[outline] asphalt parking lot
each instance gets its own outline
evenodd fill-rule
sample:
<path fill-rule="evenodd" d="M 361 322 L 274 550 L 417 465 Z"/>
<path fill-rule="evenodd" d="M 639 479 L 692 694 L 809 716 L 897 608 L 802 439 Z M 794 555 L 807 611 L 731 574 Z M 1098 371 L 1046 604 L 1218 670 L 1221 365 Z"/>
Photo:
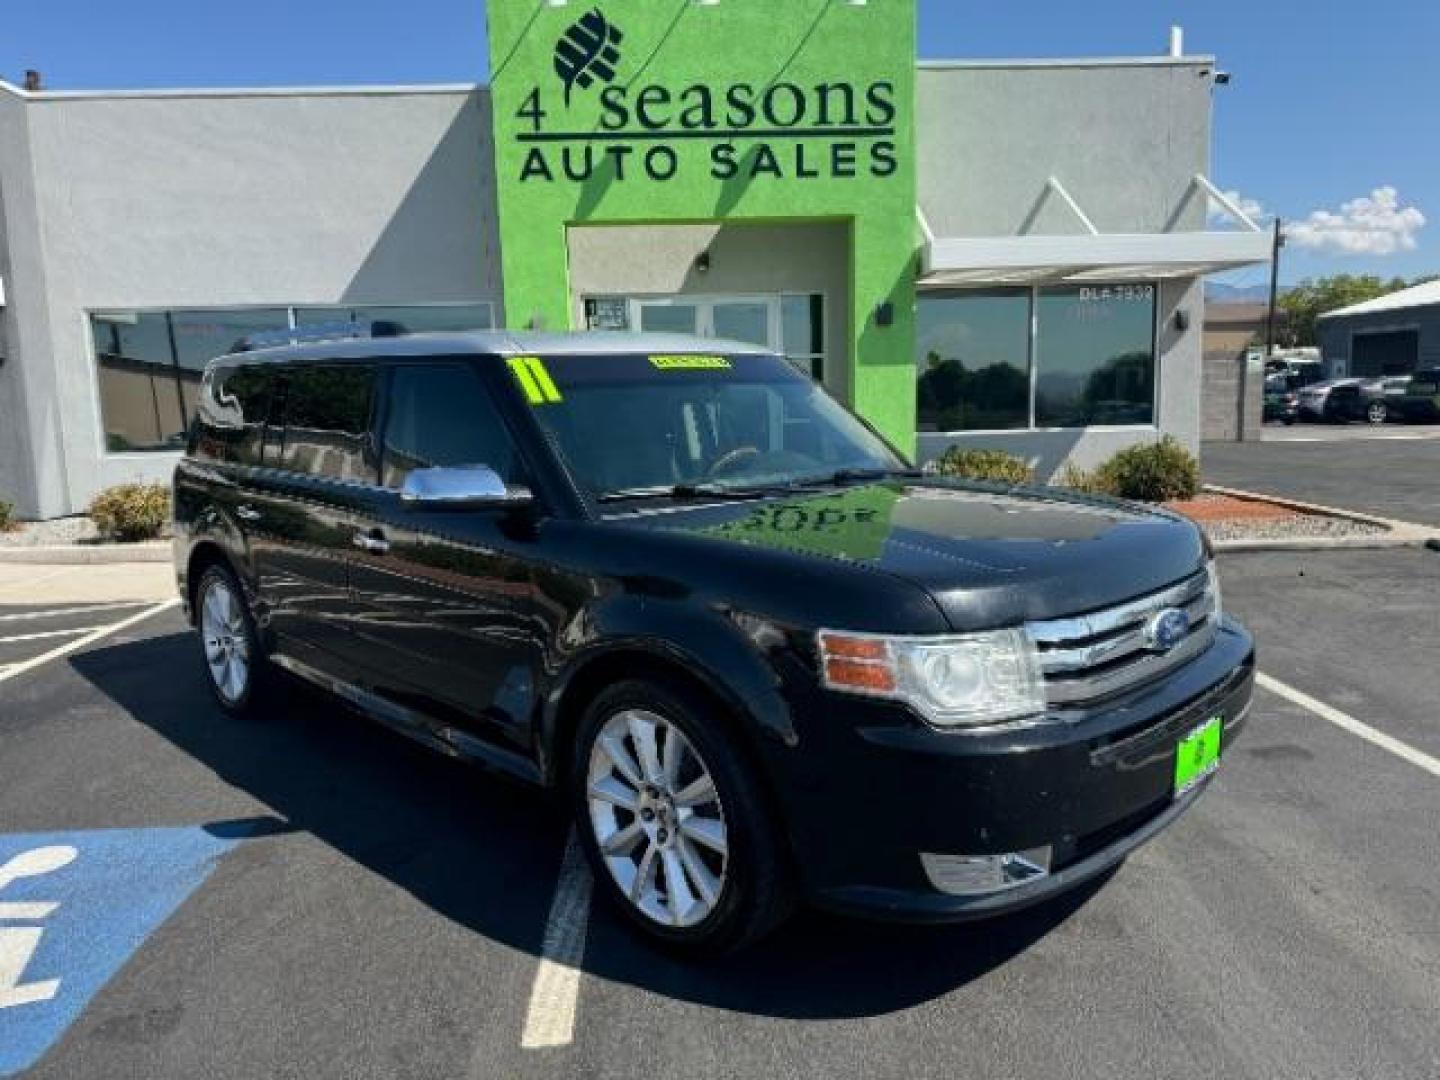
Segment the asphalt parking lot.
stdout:
<path fill-rule="evenodd" d="M 584 929 L 578 973 L 536 985 L 568 827 L 536 794 L 430 754 L 298 687 L 263 723 L 229 721 L 209 704 L 193 640 L 172 608 L 0 683 L 0 904 L 29 905 L 29 920 L 0 905 L 0 1074 L 42 1077 L 629 1077 L 636 1073 L 723 1076 L 1425 1077 L 1440 1075 L 1440 766 L 1433 645 L 1440 600 L 1440 554 L 1402 551 L 1227 556 L 1222 567 L 1227 604 L 1258 631 L 1265 674 L 1362 724 L 1354 731 L 1279 693 L 1260 689 L 1251 725 L 1197 809 L 1103 882 L 1052 905 L 993 923 L 942 929 L 890 928 L 806 913 L 757 950 L 710 968 L 684 968 L 638 945 L 606 910 L 570 912 Z M 39 849 L 59 866 L 16 865 L 16 856 Z"/>
<path fill-rule="evenodd" d="M 1365 425 L 1332 425 L 1304 424 L 1286 428 L 1268 424 L 1260 443 L 1207 443 L 1202 450 L 1202 468 L 1207 482 L 1303 500 L 1426 525 L 1440 526 L 1440 425 L 1391 425 L 1379 429 Z"/>

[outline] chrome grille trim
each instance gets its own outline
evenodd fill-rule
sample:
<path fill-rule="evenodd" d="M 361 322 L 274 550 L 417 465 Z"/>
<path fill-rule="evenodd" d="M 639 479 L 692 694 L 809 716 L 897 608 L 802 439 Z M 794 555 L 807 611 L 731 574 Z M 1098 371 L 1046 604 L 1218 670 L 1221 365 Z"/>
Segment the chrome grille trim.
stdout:
<path fill-rule="evenodd" d="M 1202 571 L 1177 584 L 1125 604 L 1080 616 L 1027 623 L 1027 629 L 1039 652 L 1040 667 L 1046 682 L 1047 699 L 1052 706 L 1079 703 L 1109 695 L 1155 678 L 1193 658 L 1212 642 L 1217 632 L 1216 601 L 1207 571 Z M 1144 622 L 1153 614 L 1171 606 L 1187 611 L 1191 620 L 1190 633 L 1168 652 L 1150 652 L 1144 641 Z"/>

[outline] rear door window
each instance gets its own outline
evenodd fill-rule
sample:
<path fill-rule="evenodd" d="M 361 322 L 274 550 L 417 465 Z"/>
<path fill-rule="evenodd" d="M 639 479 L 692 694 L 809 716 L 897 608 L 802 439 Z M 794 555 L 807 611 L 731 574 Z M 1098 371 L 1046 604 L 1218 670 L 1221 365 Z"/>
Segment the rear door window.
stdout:
<path fill-rule="evenodd" d="M 261 465 L 266 425 L 271 416 L 273 373 L 269 368 L 245 367 L 212 369 L 204 378 L 200 398 L 194 455 L 203 459 L 246 465 Z"/>
<path fill-rule="evenodd" d="M 490 467 L 508 484 L 522 483 L 515 447 L 499 411 L 475 369 L 468 363 L 398 364 L 391 371 L 385 423 L 381 445 L 383 486 L 398 489 L 412 470 L 433 467 L 484 465 Z"/>
<path fill-rule="evenodd" d="M 375 368 L 351 364 L 290 367 L 287 371 L 284 388 L 284 436 L 277 462 L 265 461 L 288 470 L 331 479 L 374 484 L 377 472 L 369 435 L 376 379 Z"/>

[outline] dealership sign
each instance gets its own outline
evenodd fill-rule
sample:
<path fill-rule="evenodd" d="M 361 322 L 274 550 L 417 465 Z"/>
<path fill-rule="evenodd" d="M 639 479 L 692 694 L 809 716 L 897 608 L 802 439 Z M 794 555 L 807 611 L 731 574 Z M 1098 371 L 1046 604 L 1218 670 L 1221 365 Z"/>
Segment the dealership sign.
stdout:
<path fill-rule="evenodd" d="M 912 353 L 916 224 L 914 0 L 888 0 L 861 5 L 835 0 L 729 0 L 716 4 L 646 0 L 586 0 L 560 5 L 533 0 L 486 0 L 491 83 L 484 105 L 491 117 L 506 323 L 513 326 L 576 326 L 584 305 L 600 306 L 608 290 L 586 297 L 571 296 L 569 242 L 574 230 L 595 227 L 764 221 L 774 228 L 805 221 L 832 223 L 847 233 L 851 276 L 848 294 L 832 298 L 847 308 L 848 341 L 833 343 L 836 361 L 855 366 L 847 381 L 852 403 L 904 445 L 912 438 L 914 375 L 894 360 Z"/>
<path fill-rule="evenodd" d="M 602 171 L 618 182 L 676 180 L 686 169 L 699 169 L 715 180 L 854 178 L 895 176 L 898 166 L 896 141 L 897 99 L 895 82 L 883 79 L 860 83 L 841 77 L 813 83 L 779 79 L 763 85 L 753 81 L 672 83 L 622 79 L 624 31 L 596 7 L 564 30 L 554 47 L 554 81 L 536 81 L 515 112 L 520 182 L 586 182 Z M 591 110 L 577 109 L 587 94 L 596 98 Z"/>

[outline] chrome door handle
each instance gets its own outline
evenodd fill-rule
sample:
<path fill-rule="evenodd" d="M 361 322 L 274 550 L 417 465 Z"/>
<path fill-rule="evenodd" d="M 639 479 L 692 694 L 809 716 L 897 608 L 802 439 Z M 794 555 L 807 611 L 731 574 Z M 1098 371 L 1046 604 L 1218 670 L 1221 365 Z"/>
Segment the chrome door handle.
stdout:
<path fill-rule="evenodd" d="M 235 512 L 237 517 L 244 521 L 251 522 L 259 520 L 262 516 L 261 512 L 246 504 L 237 505 Z"/>
<path fill-rule="evenodd" d="M 390 543 L 384 536 L 377 531 L 370 532 L 358 532 L 353 535 L 352 542 L 355 547 L 367 552 L 375 554 L 386 554 L 390 548 Z"/>

